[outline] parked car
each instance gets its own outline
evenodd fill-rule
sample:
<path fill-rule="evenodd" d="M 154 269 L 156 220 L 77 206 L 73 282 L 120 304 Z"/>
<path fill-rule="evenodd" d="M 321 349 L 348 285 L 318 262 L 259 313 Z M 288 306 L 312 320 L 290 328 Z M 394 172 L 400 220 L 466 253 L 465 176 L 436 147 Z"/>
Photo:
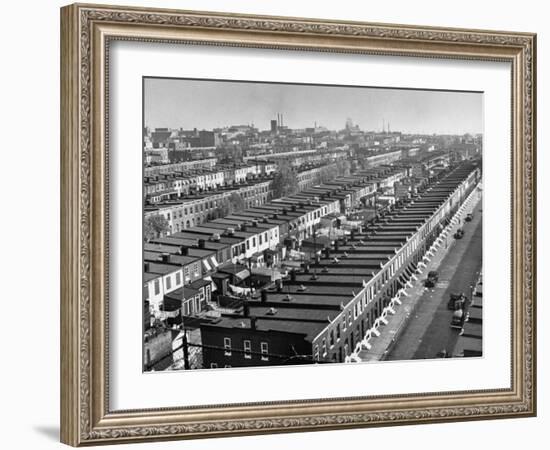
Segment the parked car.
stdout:
<path fill-rule="evenodd" d="M 473 213 L 470 213 L 466 215 L 465 220 L 467 222 L 468 222 L 472 221 L 473 217 Z"/>
<path fill-rule="evenodd" d="M 428 274 L 424 284 L 427 287 L 434 287 L 438 280 L 438 272 L 436 271 L 430 271 Z"/>
<path fill-rule="evenodd" d="M 464 293 L 451 293 L 447 305 L 448 309 L 457 311 L 455 310 L 463 309 L 467 299 Z"/>
<path fill-rule="evenodd" d="M 464 230 L 461 228 L 455 232 L 454 237 L 456 239 L 462 239 L 462 238 L 464 235 Z"/>
<path fill-rule="evenodd" d="M 460 329 L 462 329 L 465 321 L 465 314 L 463 310 L 462 309 L 458 309 L 454 311 L 452 318 L 451 324 L 451 328 Z"/>

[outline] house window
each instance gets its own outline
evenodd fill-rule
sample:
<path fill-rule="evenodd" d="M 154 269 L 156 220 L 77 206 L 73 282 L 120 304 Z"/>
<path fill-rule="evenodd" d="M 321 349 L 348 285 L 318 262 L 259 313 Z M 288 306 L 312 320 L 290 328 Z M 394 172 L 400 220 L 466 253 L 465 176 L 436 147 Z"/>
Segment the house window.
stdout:
<path fill-rule="evenodd" d="M 347 328 L 347 324 L 345 315 L 344 313 L 343 321 L 342 322 L 344 332 Z"/>
<path fill-rule="evenodd" d="M 165 280 L 166 280 L 166 288 L 167 290 L 171 289 L 171 277 L 169 276 L 167 276 Z"/>
<path fill-rule="evenodd" d="M 227 356 L 231 356 L 231 338 L 225 337 L 224 340 L 224 355 Z"/>
<path fill-rule="evenodd" d="M 352 314 L 350 310 L 348 314 L 348 318 L 349 326 L 353 325 L 352 324 Z"/>
<path fill-rule="evenodd" d="M 266 342 L 261 342 L 261 360 L 263 361 L 267 361 L 269 360 L 268 351 L 268 343 Z"/>
<path fill-rule="evenodd" d="M 336 339 L 339 340 L 340 338 L 341 333 L 340 330 L 340 324 L 337 324 L 336 329 Z"/>
<path fill-rule="evenodd" d="M 181 283 L 181 274 L 182 273 L 178 272 L 176 274 L 176 285 L 182 284 Z"/>
<path fill-rule="evenodd" d="M 327 352 L 327 350 L 326 339 L 323 339 L 322 342 L 322 353 L 324 357 L 326 356 Z"/>
<path fill-rule="evenodd" d="M 244 340 L 244 357 L 247 359 L 251 359 L 252 355 L 251 354 L 251 341 L 249 340 Z"/>
<path fill-rule="evenodd" d="M 160 284 L 158 279 L 157 278 L 154 282 L 154 291 L 155 295 L 158 295 L 160 292 Z"/>
<path fill-rule="evenodd" d="M 334 330 L 331 330 L 330 333 L 329 344 L 331 347 L 334 346 Z"/>

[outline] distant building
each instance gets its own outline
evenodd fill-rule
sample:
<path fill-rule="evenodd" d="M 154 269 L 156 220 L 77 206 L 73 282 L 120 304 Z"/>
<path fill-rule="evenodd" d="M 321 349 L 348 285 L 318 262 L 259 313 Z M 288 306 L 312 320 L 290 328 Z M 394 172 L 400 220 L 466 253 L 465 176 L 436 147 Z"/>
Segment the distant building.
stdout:
<path fill-rule="evenodd" d="M 199 145 L 196 147 L 216 147 L 220 145 L 220 138 L 218 134 L 211 131 L 201 130 L 203 131 L 199 131 Z"/>

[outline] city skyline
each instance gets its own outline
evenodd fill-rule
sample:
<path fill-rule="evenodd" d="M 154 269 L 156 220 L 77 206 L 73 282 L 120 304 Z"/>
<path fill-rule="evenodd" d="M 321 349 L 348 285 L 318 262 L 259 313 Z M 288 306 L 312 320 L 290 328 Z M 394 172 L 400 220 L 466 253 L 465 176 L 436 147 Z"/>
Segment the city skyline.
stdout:
<path fill-rule="evenodd" d="M 382 131 L 383 127 L 409 134 L 478 134 L 483 132 L 483 95 L 479 92 L 438 91 L 394 88 L 335 86 L 184 79 L 144 78 L 144 124 L 151 128 L 215 129 L 235 125 L 254 124 L 260 131 L 269 129 L 270 121 L 276 119 L 278 113 L 284 115 L 284 125 L 294 129 L 312 127 L 316 124 L 332 130 L 342 130 L 348 117 L 364 131 Z M 190 108 L 182 105 L 192 104 Z"/>

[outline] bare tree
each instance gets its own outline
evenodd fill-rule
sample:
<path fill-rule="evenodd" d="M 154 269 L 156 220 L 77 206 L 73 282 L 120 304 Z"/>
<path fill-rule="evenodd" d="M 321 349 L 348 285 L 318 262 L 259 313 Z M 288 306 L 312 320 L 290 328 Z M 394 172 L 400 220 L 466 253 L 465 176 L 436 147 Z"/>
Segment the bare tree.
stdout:
<path fill-rule="evenodd" d="M 299 186 L 296 172 L 289 164 L 285 162 L 280 164 L 277 172 L 274 177 L 272 184 L 272 188 L 273 192 L 275 198 L 282 197 L 294 194 L 299 190 Z"/>
<path fill-rule="evenodd" d="M 152 239 L 159 237 L 168 232 L 170 228 L 168 220 L 162 215 L 159 214 L 155 215 L 146 217 L 144 224 L 144 240 L 148 242 Z"/>

